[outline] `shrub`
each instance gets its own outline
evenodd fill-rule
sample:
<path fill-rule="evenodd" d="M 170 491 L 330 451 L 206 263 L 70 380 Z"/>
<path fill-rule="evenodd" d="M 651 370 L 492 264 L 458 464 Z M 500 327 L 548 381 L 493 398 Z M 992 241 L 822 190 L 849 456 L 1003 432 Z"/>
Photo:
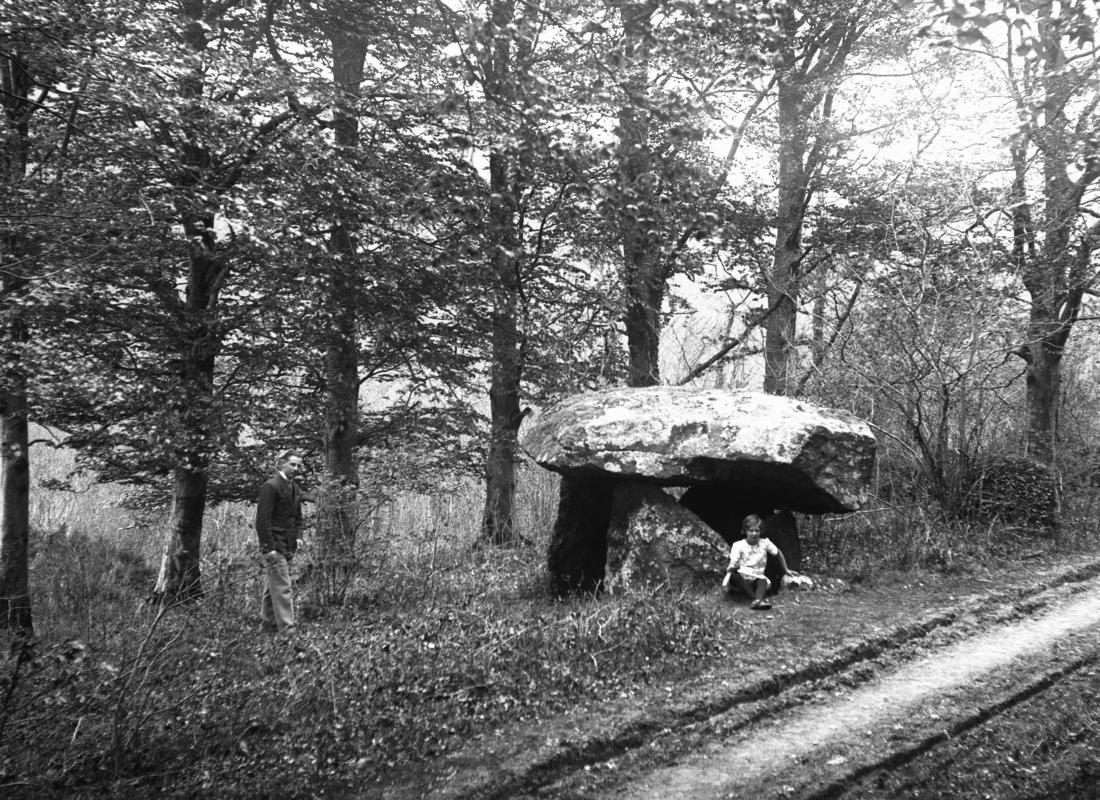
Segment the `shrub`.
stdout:
<path fill-rule="evenodd" d="M 966 476 L 967 489 L 963 502 L 964 514 L 978 521 L 999 521 L 1009 523 L 1024 523 L 1049 527 L 1057 522 L 1058 490 L 1056 477 L 1050 467 L 1032 459 L 1002 456 L 984 457 L 972 464 Z"/>

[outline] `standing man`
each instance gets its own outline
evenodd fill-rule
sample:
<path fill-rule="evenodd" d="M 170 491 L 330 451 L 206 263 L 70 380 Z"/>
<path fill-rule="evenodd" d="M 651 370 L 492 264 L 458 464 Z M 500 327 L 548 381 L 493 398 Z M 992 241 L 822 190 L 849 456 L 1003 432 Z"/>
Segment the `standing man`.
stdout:
<path fill-rule="evenodd" d="M 263 579 L 264 585 L 261 602 L 261 616 L 265 629 L 289 635 L 295 630 L 295 612 L 292 588 L 291 561 L 297 548 L 302 523 L 301 492 L 294 479 L 303 471 L 303 459 L 296 451 L 284 451 L 278 455 L 279 472 L 260 487 L 255 524 L 258 536 L 264 573 Z"/>

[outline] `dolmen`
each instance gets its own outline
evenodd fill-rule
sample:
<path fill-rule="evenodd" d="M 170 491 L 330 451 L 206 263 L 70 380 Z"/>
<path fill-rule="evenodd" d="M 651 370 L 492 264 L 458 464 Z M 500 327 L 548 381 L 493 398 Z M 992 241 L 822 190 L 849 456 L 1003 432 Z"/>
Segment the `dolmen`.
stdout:
<path fill-rule="evenodd" d="M 792 570 L 800 568 L 800 547 L 793 511 L 808 514 L 843 513 L 857 510 L 867 499 L 875 457 L 875 440 L 868 424 L 846 411 L 824 408 L 799 400 L 754 392 L 662 386 L 603 390 L 569 397 L 542 412 L 522 430 L 521 449 L 539 465 L 562 475 L 557 516 L 548 551 L 548 568 L 556 593 L 624 590 L 654 580 L 672 585 L 721 579 L 729 543 L 740 537 L 741 522 L 749 512 L 765 518 L 765 534 L 782 549 Z"/>

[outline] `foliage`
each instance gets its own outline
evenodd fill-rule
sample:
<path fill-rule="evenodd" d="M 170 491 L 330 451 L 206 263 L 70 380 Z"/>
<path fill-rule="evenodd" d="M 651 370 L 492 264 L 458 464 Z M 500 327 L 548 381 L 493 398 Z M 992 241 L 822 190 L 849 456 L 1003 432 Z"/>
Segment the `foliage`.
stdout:
<path fill-rule="evenodd" d="M 967 464 L 984 464 L 974 497 L 978 513 L 1044 523 L 1051 513 L 1051 475 L 985 455 L 1019 450 L 1021 371 L 1005 361 L 1047 341 L 1060 355 L 1094 280 L 1095 56 L 1089 3 L 1033 3 L 936 3 L 936 32 L 968 51 L 978 46 L 1013 70 L 1010 158 L 953 153 L 941 163 L 875 165 L 869 152 L 905 123 L 930 132 L 946 122 L 936 109 L 911 122 L 861 102 L 879 77 L 812 68 L 831 34 L 880 11 L 887 17 L 853 52 L 858 71 L 906 63 L 918 49 L 889 10 L 838 3 L 547 0 L 537 3 L 102 3 L 0 0 L 0 58 L 26 92 L 5 91 L 1 208 L 5 391 L 26 378 L 32 416 L 62 429 L 100 481 L 149 487 L 146 506 L 165 513 L 168 476 L 199 477 L 203 501 L 250 500 L 273 452 L 292 444 L 316 459 L 326 452 L 327 355 L 333 343 L 349 345 L 360 390 L 357 490 L 315 480 L 320 525 L 348 498 L 359 534 L 350 553 L 306 546 L 300 561 L 307 633 L 292 646 L 262 639 L 247 611 L 256 591 L 248 510 L 233 509 L 232 530 L 205 553 L 209 598 L 165 617 L 144 602 L 160 548 L 123 545 L 118 526 L 41 525 L 29 561 L 45 639 L 5 661 L 0 780 L 38 794 L 305 795 L 388 780 L 510 720 L 533 720 L 607 696 L 627 696 L 744 653 L 748 635 L 703 594 L 650 591 L 561 605 L 547 599 L 539 546 L 555 512 L 550 486 L 520 526 L 514 551 L 473 547 L 480 499 L 468 482 L 483 466 L 498 284 L 510 280 L 523 400 L 534 403 L 652 371 L 623 344 L 661 326 L 670 277 L 709 275 L 732 302 L 711 363 L 755 347 L 747 332 L 766 323 L 771 240 L 779 244 L 772 76 L 812 78 L 793 133 L 802 141 L 804 235 L 795 284 L 784 288 L 810 322 L 800 393 L 865 415 L 882 435 L 881 508 L 817 524 L 805 547 L 809 567 L 859 578 L 892 568 L 952 571 L 1037 547 L 1027 529 L 956 520 Z M 1076 393 L 1077 444 L 1064 460 L 1082 462 L 1069 522 L 1078 545 L 1095 541 L 1088 392 Z M 362 45 L 363 79 L 342 87 L 328 69 L 333 45 Z M 343 342 L 335 300 L 356 309 L 356 324 Z M 401 516 L 413 493 L 430 511 Z M 355 147 L 336 129 L 355 121 Z M 486 173 L 490 156 L 504 157 L 505 170 Z"/>
<path fill-rule="evenodd" d="M 3 211 L 48 251 L 50 270 L 18 308 L 33 322 L 36 340 L 24 350 L 35 416 L 66 430 L 102 479 L 148 484 L 161 496 L 174 469 L 204 466 L 210 501 L 250 498 L 273 452 L 290 443 L 325 453 L 326 350 L 335 335 L 329 276 L 339 267 L 352 276 L 357 371 L 366 398 L 360 421 L 360 467 L 430 484 L 444 465 L 480 469 L 487 418 L 480 404 L 491 370 L 493 190 L 483 160 L 490 151 L 508 156 L 520 255 L 516 262 L 524 401 L 540 403 L 562 393 L 624 380 L 631 356 L 621 340 L 631 304 L 660 322 L 665 290 L 643 297 L 622 248 L 635 233 L 650 244 L 636 253 L 659 284 L 677 272 L 698 277 L 712 261 L 733 264 L 717 285 L 732 295 L 767 291 L 765 242 L 772 234 L 772 114 L 765 106 L 781 53 L 812 55 L 843 9 L 832 3 L 801 3 L 789 20 L 781 3 L 753 9 L 735 3 L 554 3 L 521 8 L 511 28 L 442 4 L 377 4 L 371 7 L 227 4 L 221 20 L 189 21 L 168 7 L 118 8 L 112 25 L 77 5 L 31 4 L 6 40 L 37 53 L 36 83 L 44 95 L 29 128 L 34 169 Z M 890 374 L 873 394 L 877 410 L 901 397 L 908 410 L 876 419 L 928 482 L 942 479 L 942 441 L 965 451 L 1014 400 L 994 364 L 999 327 L 969 349 L 979 360 L 965 368 L 959 318 L 984 319 L 1010 289 L 999 272 L 1007 256 L 974 257 L 948 240 L 962 199 L 944 176 L 906 181 L 907 198 L 891 203 L 889 182 L 869 183 L 857 127 L 866 108 L 853 101 L 805 129 L 816 164 L 832 164 L 813 181 L 801 277 L 821 301 L 802 390 L 853 408 L 867 407 L 867 377 Z M 359 38 L 368 55 L 354 104 L 333 87 L 327 64 L 333 31 Z M 915 48 L 891 13 L 873 19 L 851 63 L 863 71 L 888 40 L 890 59 L 911 58 Z M 865 85 L 840 73 L 802 88 L 817 98 L 855 96 Z M 186 300 L 201 288 L 192 258 L 199 251 L 221 264 L 205 306 Z M 932 408 L 947 391 L 949 412 L 982 397 L 977 420 L 946 423 Z M 751 303 L 731 307 L 729 331 L 765 324 L 767 312 Z M 337 110 L 359 125 L 358 146 L 341 148 L 334 137 Z M 488 70 L 499 46 L 516 56 L 505 86 Z M 923 281 L 936 270 L 944 291 L 913 306 Z M 347 221 L 355 249 L 333 250 L 332 231 Z M 913 310 L 905 325 L 889 316 L 896 289 Z M 738 344 L 750 351 L 749 337 L 726 336 L 713 363 Z M 941 199 L 953 210 L 920 216 Z M 907 255 L 902 265 L 889 254 L 892 241 Z M 630 27 L 644 10 L 645 37 Z M 726 159 L 716 155 L 721 139 L 731 142 Z M 865 338 L 848 336 L 855 325 L 868 327 Z"/>
<path fill-rule="evenodd" d="M 238 9 L 227 7 L 226 28 L 204 34 L 205 76 L 196 80 L 192 50 L 172 34 L 187 21 L 160 9 L 117 9 L 122 28 L 86 28 L 71 42 L 71 71 L 40 77 L 54 115 L 67 118 L 61 147 L 53 147 L 27 184 L 25 212 L 43 220 L 36 234 L 65 244 L 50 251 L 53 281 L 65 290 L 62 299 L 42 303 L 49 323 L 32 354 L 35 417 L 64 426 L 107 480 L 154 481 L 189 459 L 206 462 L 237 434 L 251 406 L 239 382 L 254 364 L 259 344 L 255 328 L 258 270 L 265 253 L 254 222 L 272 198 L 249 172 L 283 131 L 285 118 L 252 124 L 285 90 L 279 74 L 254 61 L 246 89 L 232 73 L 247 61 L 230 31 L 243 21 Z M 205 359 L 225 358 L 219 386 L 205 385 Z M 57 125 L 33 127 L 44 148 L 57 139 Z M 64 81 L 80 90 L 70 96 L 59 87 Z M 246 280 L 225 283 L 239 267 Z"/>
<path fill-rule="evenodd" d="M 220 26 L 205 33 L 202 78 L 191 72 L 193 54 L 171 36 L 180 19 L 155 8 L 119 10 L 125 28 L 83 28 L 84 39 L 70 38 L 67 82 L 81 89 L 70 97 L 56 89 L 60 73 L 44 71 L 39 78 L 53 118 L 72 112 L 69 128 L 35 125 L 33 142 L 54 161 L 41 164 L 9 217 L 45 220 L 33 236 L 66 244 L 52 250 L 54 292 L 33 295 L 43 334 L 28 354 L 37 418 L 59 426 L 103 480 L 147 484 L 164 492 L 164 478 L 182 463 L 208 463 L 212 501 L 250 497 L 273 452 L 288 443 L 320 449 L 318 392 L 324 383 L 318 350 L 329 328 L 323 297 L 327 228 L 353 202 L 367 225 L 361 237 L 364 277 L 358 289 L 364 323 L 361 373 L 365 379 L 405 383 L 422 395 L 441 388 L 452 398 L 469 379 L 477 331 L 475 276 L 443 257 L 450 237 L 440 229 L 427 233 L 410 219 L 409 208 L 440 201 L 430 192 L 419 194 L 421 179 L 440 159 L 388 126 L 379 124 L 361 158 L 334 154 L 323 133 L 324 79 L 298 61 L 292 73 L 284 54 L 255 47 L 266 23 L 230 3 Z M 224 262 L 206 306 L 191 301 L 202 294 L 186 266 L 198 247 L 210 246 Z M 198 386 L 190 360 L 200 351 L 214 361 L 208 385 Z M 426 115 L 435 99 L 424 93 L 400 113 Z M 381 121 L 396 112 L 382 100 L 368 111 Z M 308 107 L 285 100 L 289 92 L 310 95 L 318 104 Z M 388 415 L 392 423 L 404 413 L 399 401 Z M 79 25 L 63 14 L 53 24 Z M 368 440 L 383 433 L 366 427 Z"/>

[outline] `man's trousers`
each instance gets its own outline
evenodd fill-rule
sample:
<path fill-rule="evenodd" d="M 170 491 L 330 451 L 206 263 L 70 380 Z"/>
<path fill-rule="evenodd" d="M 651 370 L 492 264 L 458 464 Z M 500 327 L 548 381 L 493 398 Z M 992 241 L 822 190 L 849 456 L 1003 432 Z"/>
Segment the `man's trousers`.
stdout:
<path fill-rule="evenodd" d="M 263 572 L 263 590 L 261 600 L 261 617 L 265 627 L 280 632 L 293 631 L 295 624 L 295 612 L 293 596 L 290 558 L 277 552 L 262 554 Z"/>

